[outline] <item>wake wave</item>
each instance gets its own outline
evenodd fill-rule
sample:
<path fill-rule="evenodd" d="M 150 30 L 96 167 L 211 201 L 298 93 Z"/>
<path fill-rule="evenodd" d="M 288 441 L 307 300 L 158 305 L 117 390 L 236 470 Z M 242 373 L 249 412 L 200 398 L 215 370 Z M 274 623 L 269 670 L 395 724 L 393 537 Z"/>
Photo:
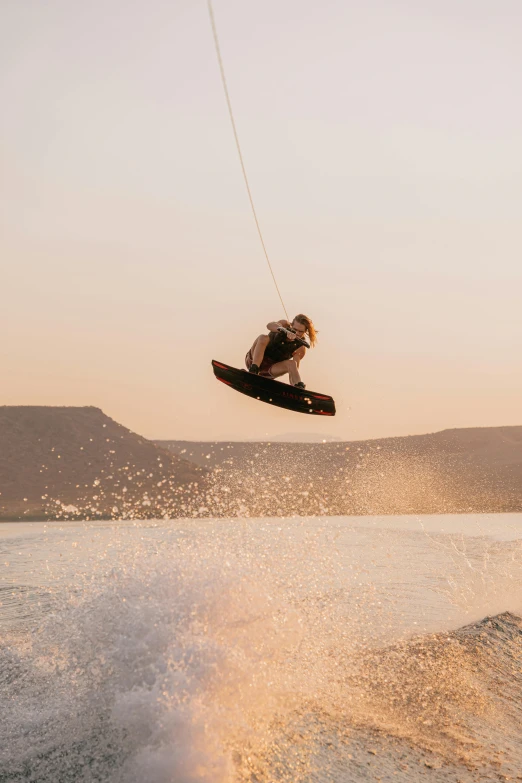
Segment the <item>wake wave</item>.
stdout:
<path fill-rule="evenodd" d="M 433 767 L 462 767 L 474 771 L 500 771 L 504 774 L 514 774 L 522 769 L 522 619 L 508 612 L 469 625 L 453 632 L 425 636 L 369 654 L 359 661 L 358 670 L 350 675 L 354 692 L 358 682 L 365 682 L 356 712 L 367 710 L 359 725 L 373 728 L 388 737 L 407 742 L 410 747 L 433 755 Z"/>
<path fill-rule="evenodd" d="M 380 648 L 366 644 L 363 629 L 376 605 L 348 604 L 346 587 L 323 576 L 333 568 L 324 551 L 305 541 L 298 560 L 293 539 L 252 555 L 246 527 L 235 542 L 210 535 L 205 543 L 177 538 L 152 550 L 142 549 L 108 573 L 86 576 L 81 586 L 72 583 L 39 627 L 5 635 L 0 650 L 0 690 L 4 707 L 0 727 L 0 781 L 43 783 L 232 783 L 373 780 L 388 773 L 396 781 L 410 781 L 422 772 L 435 781 L 496 779 L 522 771 L 522 619 L 506 612 L 448 633 L 428 634 Z"/>
<path fill-rule="evenodd" d="M 300 632 L 298 621 L 275 605 L 273 590 L 267 594 L 259 582 L 253 585 L 241 573 L 241 563 L 196 565 L 194 560 L 183 563 L 154 562 L 144 560 L 131 574 L 114 571 L 100 584 L 93 586 L 85 599 L 69 594 L 62 607 L 22 641 L 18 633 L 0 649 L 0 689 L 6 706 L 0 730 L 0 780 L 77 781 L 210 781 L 215 783 L 234 779 L 233 749 L 240 736 L 262 731 L 276 709 L 280 691 L 271 691 L 265 675 L 296 647 Z"/>

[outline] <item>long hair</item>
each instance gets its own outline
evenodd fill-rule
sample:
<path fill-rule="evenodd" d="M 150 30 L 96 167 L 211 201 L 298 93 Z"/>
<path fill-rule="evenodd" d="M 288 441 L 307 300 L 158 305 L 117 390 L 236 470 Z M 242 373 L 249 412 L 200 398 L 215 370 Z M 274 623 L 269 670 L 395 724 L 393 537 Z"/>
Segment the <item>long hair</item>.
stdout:
<path fill-rule="evenodd" d="M 317 340 L 317 332 L 311 319 L 307 316 L 303 314 L 299 314 L 293 319 L 305 327 L 310 339 L 310 343 L 311 347 L 315 347 Z"/>

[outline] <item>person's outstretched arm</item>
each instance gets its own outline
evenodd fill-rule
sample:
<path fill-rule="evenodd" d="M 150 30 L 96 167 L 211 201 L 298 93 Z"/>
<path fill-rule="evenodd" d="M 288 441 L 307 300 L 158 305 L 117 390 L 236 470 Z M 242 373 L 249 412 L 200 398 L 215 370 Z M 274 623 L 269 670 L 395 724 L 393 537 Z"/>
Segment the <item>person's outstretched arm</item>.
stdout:
<path fill-rule="evenodd" d="M 291 323 L 284 319 L 281 320 L 276 322 L 269 322 L 267 325 L 267 329 L 271 332 L 276 332 L 282 327 L 286 329 L 291 327 Z"/>

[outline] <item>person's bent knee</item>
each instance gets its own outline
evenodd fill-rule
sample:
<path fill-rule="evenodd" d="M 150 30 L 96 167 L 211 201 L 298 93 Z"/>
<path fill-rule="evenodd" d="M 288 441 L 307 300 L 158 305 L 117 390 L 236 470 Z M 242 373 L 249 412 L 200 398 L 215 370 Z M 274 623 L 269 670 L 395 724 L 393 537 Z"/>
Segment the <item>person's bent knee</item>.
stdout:
<path fill-rule="evenodd" d="M 256 342 L 260 343 L 264 343 L 268 344 L 269 340 L 269 336 L 264 334 L 260 335 L 256 338 Z"/>

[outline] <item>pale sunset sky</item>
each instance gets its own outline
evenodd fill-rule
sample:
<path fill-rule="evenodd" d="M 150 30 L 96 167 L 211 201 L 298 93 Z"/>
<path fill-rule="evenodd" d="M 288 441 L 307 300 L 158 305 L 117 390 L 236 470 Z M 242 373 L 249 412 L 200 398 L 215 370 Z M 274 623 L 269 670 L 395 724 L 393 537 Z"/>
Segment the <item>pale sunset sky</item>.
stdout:
<path fill-rule="evenodd" d="M 307 417 L 268 406 L 237 394 L 214 379 L 210 364 L 212 357 L 240 367 L 252 340 L 283 313 L 262 253 L 244 187 L 221 83 L 205 0 L 3 0 L 0 11 L 0 155 L 1 358 L 0 405 L 96 405 L 124 425 L 148 437 L 180 439 L 250 439 L 294 432 L 323 433 L 349 439 L 420 433 L 455 427 L 522 424 L 522 3 L 518 0 L 214 0 L 214 11 L 241 144 L 265 241 L 289 312 L 310 314 L 319 330 L 319 342 L 301 366 L 308 388 L 334 395 L 339 412 L 335 419 Z"/>

